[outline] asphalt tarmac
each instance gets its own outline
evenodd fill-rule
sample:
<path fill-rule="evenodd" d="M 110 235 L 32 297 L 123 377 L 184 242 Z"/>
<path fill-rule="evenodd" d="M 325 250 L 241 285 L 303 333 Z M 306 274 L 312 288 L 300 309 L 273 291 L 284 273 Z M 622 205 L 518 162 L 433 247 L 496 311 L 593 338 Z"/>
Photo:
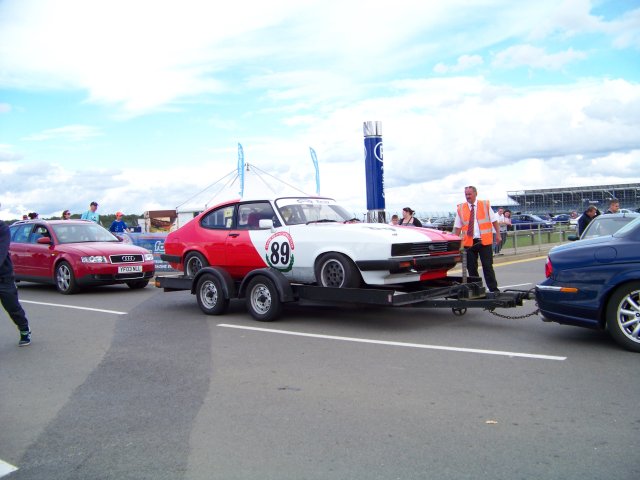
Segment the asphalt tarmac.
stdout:
<path fill-rule="evenodd" d="M 605 333 L 541 322 L 537 316 L 520 319 L 502 319 L 482 310 L 470 310 L 461 317 L 446 309 L 297 305 L 286 307 L 283 318 L 270 324 L 252 321 L 241 301 L 233 302 L 228 315 L 203 316 L 189 292 L 166 293 L 151 287 L 136 292 L 116 285 L 66 297 L 45 286 L 20 284 L 20 294 L 34 331 L 32 346 L 18 349 L 16 329 L 5 314 L 0 326 L 0 459 L 18 469 L 2 478 L 12 479 L 565 479 L 640 479 L 640 469 L 635 454 L 640 443 L 639 385 L 634 379 L 639 355 L 621 350 Z M 543 279 L 543 258 L 514 262 L 508 260 L 495 268 L 500 286 L 527 289 Z M 536 310 L 533 301 L 522 307 L 500 313 L 521 315 Z"/>

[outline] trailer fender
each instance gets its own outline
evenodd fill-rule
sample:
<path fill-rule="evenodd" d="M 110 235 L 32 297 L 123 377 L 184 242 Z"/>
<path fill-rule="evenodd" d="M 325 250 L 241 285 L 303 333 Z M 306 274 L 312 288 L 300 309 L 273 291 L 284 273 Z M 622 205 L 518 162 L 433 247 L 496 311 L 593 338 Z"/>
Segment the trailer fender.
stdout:
<path fill-rule="evenodd" d="M 236 297 L 236 289 L 234 281 L 228 272 L 218 267 L 212 266 L 208 267 L 205 267 L 198 271 L 191 284 L 191 293 L 196 295 L 196 287 L 201 276 L 207 273 L 215 276 L 221 283 L 224 295 L 226 299 L 231 299 Z"/>
<path fill-rule="evenodd" d="M 272 280 L 275 285 L 282 303 L 291 302 L 295 300 L 292 288 L 286 277 L 278 270 L 271 268 L 265 268 L 261 269 L 257 269 L 250 272 L 242 281 L 239 288 L 238 295 L 239 299 L 245 297 L 247 287 L 252 278 L 253 278 L 257 275 L 262 275 Z"/>

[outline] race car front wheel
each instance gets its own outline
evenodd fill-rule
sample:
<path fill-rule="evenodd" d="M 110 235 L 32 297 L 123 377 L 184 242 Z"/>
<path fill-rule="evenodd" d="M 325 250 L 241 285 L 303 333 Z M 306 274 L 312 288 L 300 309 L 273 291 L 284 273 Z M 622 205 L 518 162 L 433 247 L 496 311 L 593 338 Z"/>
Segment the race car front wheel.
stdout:
<path fill-rule="evenodd" d="M 606 311 L 606 316 L 607 328 L 613 339 L 624 348 L 636 352 L 640 352 L 640 282 L 630 282 L 619 287 L 614 293 L 609 300 Z"/>
<path fill-rule="evenodd" d="M 360 287 L 362 281 L 359 270 L 353 262 L 345 255 L 333 252 L 322 255 L 316 262 L 315 272 L 317 284 L 325 287 L 346 288 L 356 288 Z"/>

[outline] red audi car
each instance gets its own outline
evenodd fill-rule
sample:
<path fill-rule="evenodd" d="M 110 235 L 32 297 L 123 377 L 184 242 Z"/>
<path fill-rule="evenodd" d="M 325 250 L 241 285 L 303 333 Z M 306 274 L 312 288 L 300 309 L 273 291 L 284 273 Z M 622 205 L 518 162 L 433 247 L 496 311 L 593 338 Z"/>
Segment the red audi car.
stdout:
<path fill-rule="evenodd" d="M 155 272 L 154 258 L 152 253 L 143 248 L 123 243 L 120 239 L 98 224 L 83 220 L 70 220 L 48 221 L 35 220 L 16 222 L 10 226 L 11 242 L 9 250 L 17 281 L 25 281 L 54 284 L 60 293 L 67 294 L 73 293 L 83 286 L 119 284 L 125 283 L 132 289 L 145 288 Z"/>

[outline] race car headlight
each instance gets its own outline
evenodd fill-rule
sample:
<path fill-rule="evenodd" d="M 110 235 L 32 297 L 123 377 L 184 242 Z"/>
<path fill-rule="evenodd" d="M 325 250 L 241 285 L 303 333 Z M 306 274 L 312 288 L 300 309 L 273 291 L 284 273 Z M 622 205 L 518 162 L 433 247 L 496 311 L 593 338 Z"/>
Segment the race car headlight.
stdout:
<path fill-rule="evenodd" d="M 108 262 L 105 256 L 84 256 L 82 257 L 81 258 L 81 262 L 84 263 L 108 263 Z"/>
<path fill-rule="evenodd" d="M 144 260 L 147 261 L 153 261 L 154 259 L 154 257 L 152 253 L 146 253 L 144 256 Z"/>

